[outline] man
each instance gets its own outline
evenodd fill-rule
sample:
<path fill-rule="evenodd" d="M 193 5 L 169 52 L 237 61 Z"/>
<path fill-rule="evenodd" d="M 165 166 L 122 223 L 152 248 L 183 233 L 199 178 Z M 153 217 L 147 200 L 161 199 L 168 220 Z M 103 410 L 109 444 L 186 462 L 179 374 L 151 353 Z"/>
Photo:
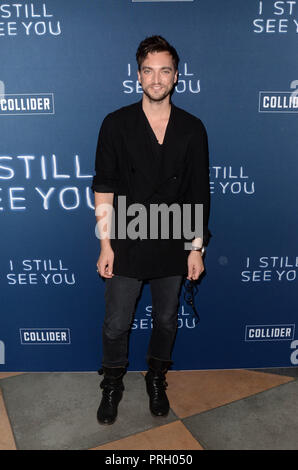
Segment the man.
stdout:
<path fill-rule="evenodd" d="M 161 36 L 153 36 L 141 42 L 137 51 L 138 78 L 143 90 L 142 101 L 122 108 L 106 116 L 100 129 L 92 188 L 95 194 L 95 204 L 101 248 L 97 266 L 98 272 L 105 280 L 105 292 L 106 312 L 103 327 L 103 347 L 102 370 L 104 378 L 100 385 L 103 390 L 101 402 L 97 414 L 98 422 L 109 425 L 115 421 L 124 386 L 122 380 L 128 364 L 127 356 L 128 338 L 136 303 L 144 280 L 149 280 L 152 296 L 152 311 L 153 327 L 147 354 L 148 370 L 145 379 L 151 413 L 155 416 L 166 416 L 169 410 L 169 402 L 165 391 L 166 387 L 165 374 L 172 363 L 171 354 L 177 329 L 177 316 L 180 290 L 184 275 L 190 280 L 197 280 L 204 270 L 203 253 L 209 238 L 208 224 L 210 191 L 207 135 L 201 120 L 171 104 L 171 95 L 178 80 L 178 68 L 179 58 L 175 49 Z M 200 233 L 192 219 L 193 238 L 188 241 L 191 249 L 186 249 L 185 237 L 181 232 L 181 219 L 172 218 L 173 223 L 165 238 L 160 231 L 150 220 L 147 233 L 136 233 L 136 225 L 132 225 L 134 212 L 139 212 L 138 222 L 148 222 L 148 213 L 155 204 L 176 205 L 176 210 L 182 208 L 184 203 L 190 205 L 192 217 L 196 203 L 203 205 L 203 221 Z M 128 208 L 124 222 L 123 197 Z"/>

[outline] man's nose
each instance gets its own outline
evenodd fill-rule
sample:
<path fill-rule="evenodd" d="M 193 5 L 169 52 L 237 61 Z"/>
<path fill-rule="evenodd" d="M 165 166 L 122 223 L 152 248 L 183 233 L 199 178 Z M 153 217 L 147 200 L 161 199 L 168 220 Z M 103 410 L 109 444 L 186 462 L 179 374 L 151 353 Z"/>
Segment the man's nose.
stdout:
<path fill-rule="evenodd" d="M 153 74 L 153 82 L 155 83 L 159 83 L 160 81 L 160 72 L 158 71 L 154 71 Z"/>

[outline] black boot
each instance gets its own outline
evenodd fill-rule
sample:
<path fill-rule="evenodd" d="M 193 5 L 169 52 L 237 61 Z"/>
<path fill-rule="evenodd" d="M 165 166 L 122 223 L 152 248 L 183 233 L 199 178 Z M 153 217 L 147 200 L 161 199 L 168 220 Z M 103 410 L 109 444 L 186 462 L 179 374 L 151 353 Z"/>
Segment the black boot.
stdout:
<path fill-rule="evenodd" d="M 117 415 L 118 405 L 122 397 L 124 387 L 122 379 L 127 369 L 122 367 L 108 368 L 104 367 L 98 371 L 99 375 L 104 374 L 104 378 L 100 385 L 103 391 L 102 396 L 101 402 L 97 412 L 97 418 L 100 424 L 112 424 L 115 422 Z"/>
<path fill-rule="evenodd" d="M 148 363 L 149 369 L 145 377 L 147 392 L 149 396 L 149 406 L 151 413 L 155 416 L 166 416 L 169 411 L 170 405 L 165 391 L 168 384 L 165 379 L 165 375 L 172 361 L 163 361 L 153 358 L 149 358 Z"/>

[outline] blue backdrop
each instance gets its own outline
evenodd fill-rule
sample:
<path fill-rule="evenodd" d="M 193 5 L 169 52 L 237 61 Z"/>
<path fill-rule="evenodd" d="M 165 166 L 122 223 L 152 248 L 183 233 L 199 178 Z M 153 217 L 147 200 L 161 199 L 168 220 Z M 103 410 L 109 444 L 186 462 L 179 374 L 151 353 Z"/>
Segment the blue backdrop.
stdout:
<path fill-rule="evenodd" d="M 62 2 L 58 0 L 35 0 L 31 3 L 0 2 L 0 136 L 1 299 L 0 338 L 0 371 L 90 371 L 99 368 L 101 356 L 101 327 L 104 314 L 103 280 L 95 273 L 100 244 L 95 235 L 94 199 L 91 188 L 98 131 L 105 114 L 141 99 L 141 89 L 137 82 L 135 54 L 139 42 L 146 36 L 159 33 L 175 45 L 181 58 L 179 83 L 173 97 L 173 103 L 202 118 L 209 136 L 211 209 L 210 229 L 213 234 L 205 260 L 206 274 L 199 286 L 196 303 L 202 321 L 195 325 L 189 308 L 181 297 L 178 334 L 173 355 L 174 369 L 205 369 L 277 367 L 298 365 L 297 300 L 297 160 L 298 66 L 297 59 L 298 5 L 293 1 L 202 0 L 168 1 L 98 0 Z M 130 340 L 130 370 L 143 370 L 151 326 L 150 316 L 151 302 L 149 285 L 145 284 L 136 313 Z"/>

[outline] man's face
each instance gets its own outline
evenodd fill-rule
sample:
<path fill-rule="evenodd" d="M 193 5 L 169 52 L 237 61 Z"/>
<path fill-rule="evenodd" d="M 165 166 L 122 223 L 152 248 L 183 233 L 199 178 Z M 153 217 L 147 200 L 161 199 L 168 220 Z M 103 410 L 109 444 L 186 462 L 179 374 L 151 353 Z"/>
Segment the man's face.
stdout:
<path fill-rule="evenodd" d="M 152 101 L 159 102 L 165 99 L 170 93 L 178 77 L 178 71 L 175 71 L 171 54 L 168 51 L 149 53 L 141 65 L 141 69 L 138 73 L 138 79 L 143 89 L 144 94 Z"/>

